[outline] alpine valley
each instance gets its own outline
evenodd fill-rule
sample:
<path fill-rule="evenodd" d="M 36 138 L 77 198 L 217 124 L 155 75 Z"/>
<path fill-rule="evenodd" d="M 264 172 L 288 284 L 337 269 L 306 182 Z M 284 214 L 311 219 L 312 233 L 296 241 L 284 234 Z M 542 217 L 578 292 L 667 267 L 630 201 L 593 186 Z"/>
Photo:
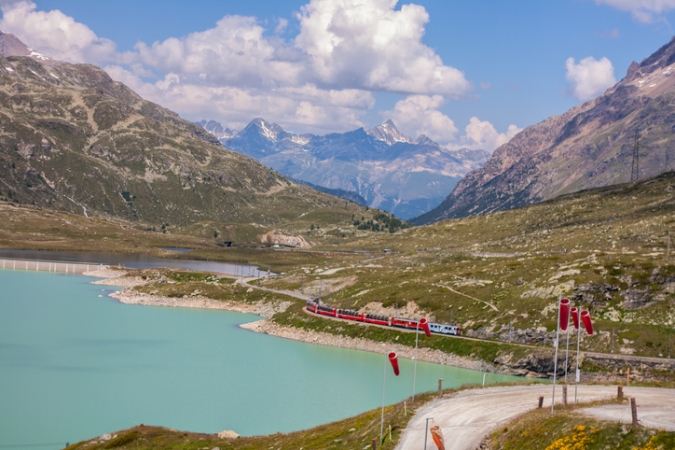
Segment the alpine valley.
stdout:
<path fill-rule="evenodd" d="M 101 68 L 90 65 L 65 63 L 34 52 L 12 35 L 0 33 L 0 198 L 13 203 L 127 221 L 165 232 L 169 227 L 202 224 L 207 234 L 233 239 L 237 228 L 249 229 L 246 235 L 254 237 L 285 226 L 289 232 L 309 229 L 311 225 L 331 225 L 342 236 L 349 229 L 354 230 L 353 215 L 372 217 L 377 211 L 366 212 L 366 208 L 291 181 L 246 156 L 223 148 L 219 141 L 201 127 L 182 119 L 175 113 L 145 100 L 121 83 L 113 81 Z"/>
<path fill-rule="evenodd" d="M 367 132 L 362 128 L 344 133 L 334 133 L 323 136 L 308 134 L 299 135 L 288 132 L 275 123 L 271 123 L 257 117 L 241 131 L 234 131 L 213 120 L 204 120 L 198 123 L 219 139 L 227 148 L 248 155 L 286 176 L 309 183 L 334 194 L 344 196 L 351 192 L 363 197 L 368 206 L 385 210 L 405 219 L 420 215 L 438 206 L 465 174 L 483 165 L 489 156 L 486 151 L 465 149 L 447 150 L 424 135 L 414 139 L 402 134 L 390 119 Z"/>

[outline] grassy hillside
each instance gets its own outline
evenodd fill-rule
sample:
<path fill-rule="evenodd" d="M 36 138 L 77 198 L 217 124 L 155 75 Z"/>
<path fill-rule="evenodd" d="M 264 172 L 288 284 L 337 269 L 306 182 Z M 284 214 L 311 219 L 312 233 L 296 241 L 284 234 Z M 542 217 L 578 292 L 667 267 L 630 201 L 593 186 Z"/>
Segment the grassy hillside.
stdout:
<path fill-rule="evenodd" d="M 337 305 L 357 309 L 375 302 L 393 310 L 412 302 L 436 320 L 460 324 L 468 334 L 493 339 L 527 343 L 550 348 L 555 327 L 555 302 L 559 295 L 569 296 L 575 306 L 591 311 L 598 331 L 594 337 L 582 336 L 584 349 L 638 355 L 667 356 L 675 319 L 675 261 L 667 256 L 668 231 L 675 221 L 675 174 L 670 173 L 636 184 L 626 184 L 564 196 L 551 201 L 520 209 L 449 221 L 390 234 L 374 234 L 359 241 L 342 245 L 341 249 L 368 249 L 370 253 L 361 255 L 358 260 L 335 257 L 328 264 L 300 267 L 282 279 L 271 281 L 271 285 L 332 294 L 327 300 Z M 342 268 L 338 271 L 325 271 L 331 268 Z M 670 345 L 675 347 L 675 335 Z"/>
<path fill-rule="evenodd" d="M 161 231 L 169 227 L 184 227 L 196 223 L 209 223 L 209 234 L 216 232 L 231 240 L 239 236 L 233 231 L 233 224 L 249 227 L 241 232 L 247 241 L 253 240 L 256 234 L 292 223 L 291 230 L 310 228 L 312 219 L 318 225 L 328 225 L 340 237 L 351 228 L 353 214 L 362 215 L 367 208 L 293 183 L 249 158 L 223 148 L 216 139 L 200 127 L 155 104 L 146 101 L 122 84 L 114 81 L 102 70 L 94 66 L 63 64 L 48 67 L 28 57 L 0 57 L 0 197 L 12 203 L 35 206 L 93 217 L 111 218 L 139 224 Z M 330 220 L 322 221 L 321 215 L 330 215 Z"/>

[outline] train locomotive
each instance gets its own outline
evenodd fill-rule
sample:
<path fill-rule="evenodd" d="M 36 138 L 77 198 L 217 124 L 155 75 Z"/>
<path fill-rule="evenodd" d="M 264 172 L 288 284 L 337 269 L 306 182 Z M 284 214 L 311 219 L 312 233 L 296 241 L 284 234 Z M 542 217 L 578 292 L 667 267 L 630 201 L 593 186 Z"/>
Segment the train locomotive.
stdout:
<path fill-rule="evenodd" d="M 402 328 L 412 330 L 418 329 L 419 324 L 419 320 L 365 313 L 360 313 L 353 310 L 336 308 L 321 304 L 315 299 L 307 301 L 306 310 L 313 313 L 341 319 L 387 326 Z M 429 328 L 431 332 L 437 334 L 458 336 L 461 335 L 461 329 L 453 325 L 438 323 L 429 323 Z"/>

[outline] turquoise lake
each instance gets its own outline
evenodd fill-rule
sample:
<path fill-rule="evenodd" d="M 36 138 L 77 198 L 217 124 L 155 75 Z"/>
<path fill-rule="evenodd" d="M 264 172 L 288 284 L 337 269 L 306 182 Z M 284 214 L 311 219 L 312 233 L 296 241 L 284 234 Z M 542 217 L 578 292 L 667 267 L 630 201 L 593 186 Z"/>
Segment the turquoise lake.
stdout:
<path fill-rule="evenodd" d="M 256 435 L 299 430 L 362 413 L 381 405 L 383 365 L 384 355 L 308 344 L 242 330 L 238 324 L 259 320 L 257 316 L 221 311 L 124 305 L 106 296 L 111 288 L 89 284 L 93 278 L 49 273 L 0 270 L 0 448 L 63 448 L 66 442 L 72 443 L 143 423 L 193 431 L 213 433 L 230 429 L 242 435 Z M 427 363 L 417 363 L 417 392 L 435 390 L 438 378 L 445 378 L 444 387 L 482 382 L 483 373 Z M 412 395 L 413 361 L 401 360 L 401 376 L 387 375 L 386 403 L 394 403 Z M 512 377 L 489 374 L 488 382 L 517 379 Z"/>

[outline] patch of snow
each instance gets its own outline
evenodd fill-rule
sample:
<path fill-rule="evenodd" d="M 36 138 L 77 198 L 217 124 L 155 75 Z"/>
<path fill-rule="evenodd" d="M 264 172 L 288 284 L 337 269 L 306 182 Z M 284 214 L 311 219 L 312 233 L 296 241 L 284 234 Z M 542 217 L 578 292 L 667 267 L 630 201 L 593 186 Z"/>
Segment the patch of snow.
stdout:
<path fill-rule="evenodd" d="M 304 145 L 308 143 L 310 140 L 310 138 L 296 135 L 292 135 L 290 139 L 292 142 L 300 145 Z"/>
<path fill-rule="evenodd" d="M 9 72 L 14 72 L 14 69 L 10 67 L 5 67 L 5 69 Z"/>
<path fill-rule="evenodd" d="M 649 87 L 655 87 L 656 85 L 657 84 L 653 84 L 649 85 Z"/>
<path fill-rule="evenodd" d="M 272 140 L 276 140 L 276 135 L 273 130 L 270 129 L 266 127 L 265 121 L 261 121 L 260 124 L 264 136 Z"/>
<path fill-rule="evenodd" d="M 44 60 L 48 60 L 49 58 L 37 52 L 31 50 L 31 52 L 29 55 L 30 57 L 34 57 L 38 59 Z"/>
<path fill-rule="evenodd" d="M 59 79 L 59 77 L 52 73 L 49 74 L 56 79 Z"/>

